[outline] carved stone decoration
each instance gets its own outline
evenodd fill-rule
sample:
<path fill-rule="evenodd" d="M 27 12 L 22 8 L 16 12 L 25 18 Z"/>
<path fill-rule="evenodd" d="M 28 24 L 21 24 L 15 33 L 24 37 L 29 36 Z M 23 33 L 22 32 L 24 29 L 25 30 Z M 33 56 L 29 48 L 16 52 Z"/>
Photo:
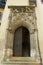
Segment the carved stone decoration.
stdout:
<path fill-rule="evenodd" d="M 11 26 L 12 22 L 14 22 L 21 17 L 21 21 L 23 22 L 27 22 L 28 21 L 32 27 L 33 28 L 34 27 L 35 28 L 36 27 L 35 20 L 35 12 L 34 8 L 30 7 L 25 7 L 19 8 L 20 7 L 16 8 L 13 8 L 12 11 L 12 20 L 10 24 Z M 25 10 L 25 11 L 24 12 L 24 10 Z"/>
<path fill-rule="evenodd" d="M 12 8 L 11 8 L 11 14 L 9 16 L 11 17 L 9 18 L 9 27 L 8 27 L 8 34 L 7 35 L 8 37 L 7 37 L 7 43 L 6 44 L 7 46 L 6 46 L 8 50 L 10 48 L 10 49 L 13 49 L 13 38 L 14 38 L 14 33 L 17 28 L 21 26 L 23 26 L 26 27 L 29 31 L 30 32 L 30 45 L 31 45 L 31 50 L 30 51 L 31 52 L 31 57 L 35 58 L 37 60 L 38 58 L 36 58 L 36 56 L 39 57 L 39 52 L 37 53 L 38 50 L 38 46 L 37 47 L 38 43 L 37 42 L 38 40 L 36 39 L 37 38 L 37 35 L 35 35 L 35 33 L 37 31 L 37 24 L 36 24 L 36 15 L 35 15 L 35 8 L 34 7 L 28 7 L 28 6 L 26 7 L 25 6 L 22 6 L 22 7 L 16 7 L 16 6 Z M 10 53 L 9 53 L 10 56 Z M 11 33 L 10 32 L 11 32 Z M 37 34 L 37 33 L 36 33 Z M 37 48 L 37 49 L 36 48 Z"/>
<path fill-rule="evenodd" d="M 23 13 L 34 12 L 34 7 L 24 6 L 16 6 L 12 7 L 12 9 L 14 13 L 18 13 L 22 12 Z"/>

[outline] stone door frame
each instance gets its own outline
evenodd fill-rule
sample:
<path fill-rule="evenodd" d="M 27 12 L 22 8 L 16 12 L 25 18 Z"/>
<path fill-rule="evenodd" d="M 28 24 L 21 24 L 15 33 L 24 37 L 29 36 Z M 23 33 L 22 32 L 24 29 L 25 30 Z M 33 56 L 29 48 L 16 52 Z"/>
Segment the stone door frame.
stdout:
<path fill-rule="evenodd" d="M 15 7 L 12 7 L 10 8 L 10 15 L 9 15 L 9 27 L 8 27 L 8 31 L 7 31 L 7 42 L 5 47 L 6 47 L 7 50 L 9 54 L 9 57 L 14 57 L 12 56 L 13 53 L 12 52 L 13 52 L 13 39 L 14 39 L 14 33 L 17 28 L 21 26 L 23 26 L 26 27 L 29 31 L 30 32 L 30 46 L 31 46 L 31 49 L 30 50 L 31 53 L 30 53 L 31 55 L 30 55 L 32 58 L 35 58 L 36 60 L 39 60 L 40 57 L 39 57 L 38 42 L 37 41 L 39 41 L 37 40 L 37 25 L 36 25 L 36 15 L 35 15 L 35 7 L 24 7 L 22 8 L 20 6 L 16 8 Z M 24 9 L 26 9 L 24 13 Z M 6 53 L 6 56 L 8 56 Z M 16 9 L 19 8 L 19 9 Z M 22 9 L 20 10 L 20 9 Z M 20 12 L 21 11 L 21 12 Z"/>

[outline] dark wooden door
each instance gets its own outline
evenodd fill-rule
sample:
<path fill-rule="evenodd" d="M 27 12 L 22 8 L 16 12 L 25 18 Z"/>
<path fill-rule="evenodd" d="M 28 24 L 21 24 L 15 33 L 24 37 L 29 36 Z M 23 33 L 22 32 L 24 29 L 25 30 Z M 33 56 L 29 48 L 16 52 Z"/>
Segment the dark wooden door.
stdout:
<path fill-rule="evenodd" d="M 13 52 L 13 56 L 17 56 L 16 57 L 18 56 L 19 57 L 23 56 L 21 57 L 25 57 L 30 56 L 30 34 L 28 30 L 24 27 L 20 27 L 15 31 L 14 35 L 14 39 Z"/>
<path fill-rule="evenodd" d="M 13 50 L 13 55 L 16 56 L 22 56 L 22 28 L 21 27 L 17 29 L 14 34 L 14 44 L 13 47 L 14 45 Z"/>
<path fill-rule="evenodd" d="M 27 57 L 30 56 L 30 34 L 28 30 L 28 28 L 27 30 L 24 26 L 22 29 L 22 55 L 23 57 Z"/>

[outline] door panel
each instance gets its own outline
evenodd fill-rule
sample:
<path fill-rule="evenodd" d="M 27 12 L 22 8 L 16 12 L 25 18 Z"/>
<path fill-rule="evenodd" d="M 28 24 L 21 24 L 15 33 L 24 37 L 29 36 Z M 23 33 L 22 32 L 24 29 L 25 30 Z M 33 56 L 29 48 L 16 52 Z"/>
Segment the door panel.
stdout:
<path fill-rule="evenodd" d="M 14 51 L 13 49 L 14 56 L 22 56 L 22 28 L 18 28 L 20 29 L 17 29 L 14 35 L 15 35 L 14 38 L 15 36 L 14 41 Z"/>
<path fill-rule="evenodd" d="M 25 28 L 23 26 L 22 33 L 22 55 L 23 57 L 27 57 L 30 56 L 30 36 L 29 31 Z"/>

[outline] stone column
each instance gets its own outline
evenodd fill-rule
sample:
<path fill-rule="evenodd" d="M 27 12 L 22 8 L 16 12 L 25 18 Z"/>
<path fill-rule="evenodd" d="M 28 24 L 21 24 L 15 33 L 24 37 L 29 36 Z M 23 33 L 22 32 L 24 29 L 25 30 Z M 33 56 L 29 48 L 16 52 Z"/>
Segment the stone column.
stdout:
<path fill-rule="evenodd" d="M 38 38 L 37 34 L 38 36 L 37 30 L 33 31 L 35 30 L 31 30 L 30 35 L 30 40 L 31 52 L 31 57 L 35 58 L 37 61 L 40 61 L 40 57 L 39 52 L 40 51 L 39 48 Z"/>
<path fill-rule="evenodd" d="M 35 57 L 37 61 L 40 61 L 40 51 L 39 46 L 38 37 L 38 33 L 36 29 L 34 33 L 35 33 L 35 39 L 34 37 L 35 45 L 36 53 Z"/>
<path fill-rule="evenodd" d="M 36 51 L 35 46 L 34 37 L 35 39 L 34 34 L 35 33 L 30 33 L 30 40 L 31 52 L 31 57 L 35 58 Z"/>
<path fill-rule="evenodd" d="M 11 53 L 9 51 L 9 50 L 12 51 L 12 45 L 13 41 L 12 43 L 13 34 L 9 31 L 11 31 L 10 26 L 10 24 L 12 20 L 12 11 L 10 9 L 10 13 L 8 19 L 9 20 L 8 27 L 6 30 L 7 30 L 6 42 L 5 49 L 6 49 L 4 57 L 5 62 L 7 59 L 10 54 L 11 55 Z M 9 53 L 9 55 L 7 54 Z"/>

